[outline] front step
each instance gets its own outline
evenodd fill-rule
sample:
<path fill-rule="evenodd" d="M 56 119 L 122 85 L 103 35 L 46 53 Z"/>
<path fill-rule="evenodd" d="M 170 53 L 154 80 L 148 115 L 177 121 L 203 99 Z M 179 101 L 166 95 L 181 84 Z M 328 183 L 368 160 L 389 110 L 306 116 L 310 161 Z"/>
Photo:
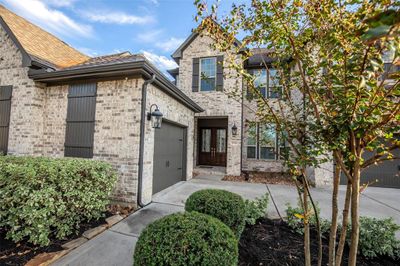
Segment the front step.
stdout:
<path fill-rule="evenodd" d="M 200 165 L 202 166 L 196 166 L 193 170 L 193 175 L 194 177 L 198 176 L 209 175 L 225 176 L 226 174 L 226 167 L 214 166 L 206 166 Z"/>

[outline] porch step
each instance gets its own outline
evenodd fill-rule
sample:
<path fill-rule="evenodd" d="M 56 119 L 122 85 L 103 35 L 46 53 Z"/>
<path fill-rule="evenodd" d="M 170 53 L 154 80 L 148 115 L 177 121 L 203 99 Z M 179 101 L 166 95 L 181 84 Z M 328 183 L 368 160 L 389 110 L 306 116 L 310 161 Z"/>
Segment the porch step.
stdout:
<path fill-rule="evenodd" d="M 210 166 L 196 166 L 193 170 L 193 175 L 194 177 L 198 176 L 211 175 L 222 176 L 226 175 L 226 167 Z"/>

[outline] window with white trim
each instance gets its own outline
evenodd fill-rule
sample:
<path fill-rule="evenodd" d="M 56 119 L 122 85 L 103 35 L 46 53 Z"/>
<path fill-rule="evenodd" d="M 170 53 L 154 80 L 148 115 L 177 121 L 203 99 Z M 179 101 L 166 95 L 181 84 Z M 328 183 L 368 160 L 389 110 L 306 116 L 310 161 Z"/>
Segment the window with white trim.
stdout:
<path fill-rule="evenodd" d="M 289 150 L 287 146 L 285 134 L 279 134 L 276 129 L 276 125 L 274 124 L 253 123 L 248 126 L 247 133 L 247 159 L 273 160 L 277 160 L 284 157 L 288 156 Z"/>
<path fill-rule="evenodd" d="M 217 65 L 216 67 L 217 62 L 217 58 L 215 57 L 212 57 L 208 58 L 201 58 L 200 61 L 200 76 L 199 81 L 200 91 L 215 91 L 216 87 L 216 83 Z"/>
<path fill-rule="evenodd" d="M 282 93 L 282 85 L 280 85 L 280 78 L 278 70 L 273 68 L 268 68 L 268 70 L 263 68 L 261 69 L 253 69 L 248 71 L 254 76 L 254 82 L 253 84 L 255 89 L 259 90 L 261 94 L 264 98 L 271 98 L 271 99 L 280 97 Z M 248 91 L 248 95 L 252 95 L 251 91 Z"/>

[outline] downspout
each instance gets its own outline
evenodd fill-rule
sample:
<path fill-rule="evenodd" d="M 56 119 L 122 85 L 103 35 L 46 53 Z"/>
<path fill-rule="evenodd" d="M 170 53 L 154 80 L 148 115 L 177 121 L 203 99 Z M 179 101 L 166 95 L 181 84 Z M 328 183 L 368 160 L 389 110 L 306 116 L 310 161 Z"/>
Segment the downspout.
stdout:
<path fill-rule="evenodd" d="M 143 207 L 147 205 L 142 202 L 142 192 L 143 176 L 143 172 L 144 150 L 144 137 L 145 133 L 146 113 L 146 106 L 147 90 L 147 86 L 155 81 L 156 75 L 152 73 L 152 77 L 144 82 L 142 86 L 141 110 L 140 135 L 139 155 L 138 170 L 138 184 L 137 203 L 139 207 Z"/>

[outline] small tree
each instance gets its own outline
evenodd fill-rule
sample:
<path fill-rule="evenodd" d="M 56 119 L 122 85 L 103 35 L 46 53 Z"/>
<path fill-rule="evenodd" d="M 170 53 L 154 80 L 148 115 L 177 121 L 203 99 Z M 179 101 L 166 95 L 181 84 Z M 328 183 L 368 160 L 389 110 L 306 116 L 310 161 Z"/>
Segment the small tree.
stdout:
<path fill-rule="evenodd" d="M 303 104 L 302 109 L 292 101 L 293 97 L 286 97 L 285 104 L 278 101 L 272 104 L 260 97 L 257 113 L 262 118 L 275 121 L 280 130 L 288 131 L 288 139 L 296 140 L 289 144 L 299 159 L 291 161 L 301 169 L 319 162 L 318 158 L 326 150 L 331 151 L 336 164 L 334 176 L 334 187 L 332 197 L 332 221 L 329 258 L 330 265 L 340 265 L 346 236 L 349 209 L 352 223 L 349 265 L 355 265 L 356 261 L 359 233 L 359 202 L 361 170 L 383 161 L 395 159 L 392 151 L 400 146 L 400 142 L 394 135 L 400 131 L 399 76 L 395 74 L 390 76 L 385 72 L 382 54 L 391 54 L 391 64 L 399 62 L 399 27 L 400 21 L 399 2 L 387 0 L 356 1 L 292 0 L 252 0 L 251 4 L 233 5 L 230 14 L 219 21 L 222 26 L 218 26 L 211 20 L 217 20 L 217 5 L 212 5 L 210 19 L 204 19 L 200 28 L 216 40 L 216 48 L 225 51 L 231 51 L 234 56 L 241 53 L 243 61 L 251 55 L 245 48 L 250 47 L 265 47 L 269 49 L 270 56 L 278 59 L 274 66 L 281 71 L 282 83 L 286 88 L 283 97 L 299 90 Z M 338 207 L 337 198 L 340 174 L 342 171 L 347 178 L 348 182 L 339 245 L 335 256 Z M 251 80 L 252 76 L 245 72 L 240 61 L 233 59 L 228 67 L 234 68 L 246 80 Z M 206 4 L 195 0 L 199 17 L 210 18 L 208 13 L 205 17 Z M 364 159 L 364 151 L 374 151 L 372 158 Z M 244 36 L 242 43 L 238 45 L 235 38 L 239 34 Z M 310 263 L 306 249 L 306 265 Z M 315 154 L 311 154 L 314 148 Z"/>

